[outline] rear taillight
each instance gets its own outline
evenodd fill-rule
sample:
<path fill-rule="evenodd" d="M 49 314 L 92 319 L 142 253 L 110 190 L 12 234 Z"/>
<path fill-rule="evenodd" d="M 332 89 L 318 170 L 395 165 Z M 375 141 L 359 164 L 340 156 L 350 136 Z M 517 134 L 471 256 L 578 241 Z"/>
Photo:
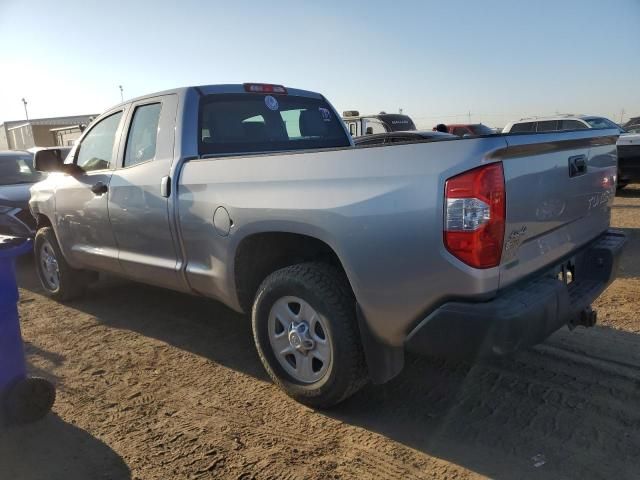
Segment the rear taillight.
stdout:
<path fill-rule="evenodd" d="M 504 178 L 502 163 L 493 163 L 469 171 L 448 179 L 445 186 L 445 208 L 444 241 L 447 250 L 460 260 L 475 268 L 490 268 L 499 265 L 503 246 L 505 226 L 505 214 L 506 204 Z"/>
<path fill-rule="evenodd" d="M 244 83 L 244 88 L 246 92 L 255 93 L 285 94 L 287 94 L 287 91 L 285 87 L 280 85 L 268 84 Z"/>

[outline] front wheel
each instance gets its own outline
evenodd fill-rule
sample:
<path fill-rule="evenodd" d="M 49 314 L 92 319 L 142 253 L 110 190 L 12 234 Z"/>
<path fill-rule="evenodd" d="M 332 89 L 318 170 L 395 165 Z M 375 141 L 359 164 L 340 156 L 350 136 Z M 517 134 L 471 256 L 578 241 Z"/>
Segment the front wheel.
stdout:
<path fill-rule="evenodd" d="M 66 261 L 60 249 L 55 233 L 51 227 L 45 227 L 38 230 L 34 243 L 34 253 L 36 270 L 41 284 L 47 295 L 56 300 L 67 301 L 83 295 L 90 280 L 91 276 L 89 272 L 72 268 Z"/>
<path fill-rule="evenodd" d="M 299 402 L 315 408 L 328 408 L 342 401 L 356 392 L 367 382 L 366 370 L 355 313 L 355 302 L 346 279 L 336 268 L 320 263 L 305 263 L 284 268 L 275 272 L 265 279 L 257 292 L 252 313 L 252 324 L 255 343 L 262 362 L 272 380 L 290 396 Z"/>

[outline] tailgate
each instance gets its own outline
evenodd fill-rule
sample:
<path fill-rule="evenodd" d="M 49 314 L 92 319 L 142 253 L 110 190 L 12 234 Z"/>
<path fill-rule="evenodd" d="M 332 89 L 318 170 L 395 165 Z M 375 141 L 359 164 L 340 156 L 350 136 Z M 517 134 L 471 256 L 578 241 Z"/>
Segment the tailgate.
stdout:
<path fill-rule="evenodd" d="M 618 132 L 612 129 L 590 130 L 542 134 L 506 135 L 508 148 L 499 154 L 503 162 L 507 200 L 505 239 L 501 266 L 500 287 L 504 287 L 528 275 L 569 257 L 573 251 L 592 240 L 606 230 L 609 225 L 611 205 L 615 194 L 615 177 L 617 170 L 616 143 Z"/>

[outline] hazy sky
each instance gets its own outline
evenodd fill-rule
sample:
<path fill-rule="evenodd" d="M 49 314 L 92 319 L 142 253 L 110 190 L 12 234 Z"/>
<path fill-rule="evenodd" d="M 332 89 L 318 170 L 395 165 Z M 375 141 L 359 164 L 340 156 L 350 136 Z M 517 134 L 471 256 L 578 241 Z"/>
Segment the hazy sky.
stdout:
<path fill-rule="evenodd" d="M 118 85 L 123 84 L 125 98 L 179 86 L 253 81 L 277 83 L 322 92 L 339 110 L 356 109 L 363 113 L 394 112 L 401 108 L 422 127 L 467 120 L 469 110 L 472 119 L 496 127 L 523 116 L 564 112 L 602 114 L 619 122 L 622 108 L 626 117 L 640 115 L 640 0 L 588 0 L 376 1 L 255 1 L 73 0 L 0 0 L 0 121 L 25 118 L 21 97 L 27 98 L 30 118 L 100 112 L 121 100 Z"/>

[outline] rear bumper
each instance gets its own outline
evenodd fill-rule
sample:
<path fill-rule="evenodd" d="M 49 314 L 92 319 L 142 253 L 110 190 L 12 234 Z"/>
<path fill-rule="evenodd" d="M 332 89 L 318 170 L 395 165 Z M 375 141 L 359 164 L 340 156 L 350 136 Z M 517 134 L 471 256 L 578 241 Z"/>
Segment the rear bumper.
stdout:
<path fill-rule="evenodd" d="M 441 356 L 470 358 L 495 354 L 505 354 L 539 343 L 564 325 L 578 320 L 581 314 L 607 287 L 615 278 L 621 253 L 627 237 L 622 231 L 609 230 L 575 254 L 571 259 L 575 269 L 575 281 L 568 285 L 557 277 L 562 264 L 558 264 L 542 274 L 501 291 L 493 300 L 477 303 L 456 301 L 445 303 L 430 314 L 408 335 L 405 346 L 409 351 Z"/>

